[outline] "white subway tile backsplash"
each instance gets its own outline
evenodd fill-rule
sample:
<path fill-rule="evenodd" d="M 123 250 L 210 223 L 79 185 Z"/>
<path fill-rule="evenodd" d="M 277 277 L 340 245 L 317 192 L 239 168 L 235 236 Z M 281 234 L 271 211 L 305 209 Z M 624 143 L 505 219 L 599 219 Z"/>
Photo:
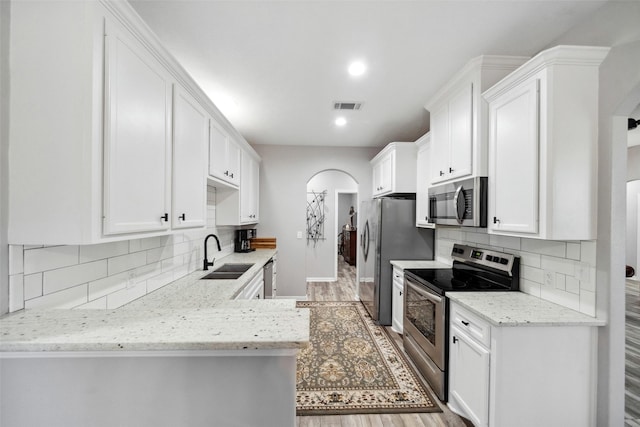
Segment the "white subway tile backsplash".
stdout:
<path fill-rule="evenodd" d="M 141 297 L 146 294 L 146 282 L 141 282 L 131 287 L 120 290 L 107 295 L 107 309 L 113 309 L 121 307 L 121 306 L 134 300 Z"/>
<path fill-rule="evenodd" d="M 171 258 L 174 256 L 174 249 L 173 245 L 166 245 L 159 248 L 148 250 L 146 252 L 146 263 L 150 264 L 157 263 L 163 260 Z"/>
<path fill-rule="evenodd" d="M 580 309 L 580 296 L 575 294 L 570 293 L 565 291 L 556 289 L 552 287 L 542 286 L 541 289 L 541 298 L 555 303 L 574 310 L 579 311 Z"/>
<path fill-rule="evenodd" d="M 521 239 L 516 237 L 505 236 L 495 235 L 489 235 L 489 241 L 491 246 L 497 247 L 501 247 L 506 250 L 510 249 L 515 250 L 520 250 L 521 243 Z"/>
<path fill-rule="evenodd" d="M 573 260 L 580 260 L 581 254 L 581 244 L 578 242 L 567 242 L 567 252 L 566 257 Z"/>
<path fill-rule="evenodd" d="M 521 277 L 530 281 L 542 284 L 544 281 L 543 274 L 543 270 L 533 267 L 526 266 L 522 266 L 520 272 Z"/>
<path fill-rule="evenodd" d="M 91 301 L 100 298 L 109 294 L 125 288 L 126 287 L 130 277 L 130 273 L 126 271 L 118 274 L 109 276 L 103 279 L 97 280 L 89 283 L 88 290 L 88 300 Z"/>
<path fill-rule="evenodd" d="M 567 276 L 566 279 L 566 286 L 565 290 L 568 292 L 575 294 L 579 294 L 580 292 L 580 283 L 577 279 L 573 277 Z"/>
<path fill-rule="evenodd" d="M 124 255 L 108 259 L 108 274 L 111 275 L 119 273 L 124 271 L 133 269 L 145 265 L 147 262 L 147 257 L 146 252 L 137 252 L 132 254 Z"/>
<path fill-rule="evenodd" d="M 9 276 L 9 312 L 14 312 L 20 310 L 24 308 L 24 283 L 23 274 L 17 274 Z"/>
<path fill-rule="evenodd" d="M 556 289 L 562 290 L 566 290 L 566 280 L 567 276 L 563 274 L 557 273 L 555 273 L 555 285 Z"/>
<path fill-rule="evenodd" d="M 544 270 L 549 270 L 555 272 L 573 276 L 575 273 L 575 262 L 564 258 L 550 257 L 551 256 L 542 255 L 541 260 L 541 268 Z"/>
<path fill-rule="evenodd" d="M 161 246 L 160 237 L 150 237 L 152 238 L 136 239 L 128 241 L 129 243 L 129 252 L 134 253 L 132 252 L 137 252 L 150 249 L 157 248 Z"/>
<path fill-rule="evenodd" d="M 520 257 L 520 266 L 526 265 L 532 267 L 541 268 L 541 255 L 527 252 L 517 251 L 508 251 L 515 255 Z"/>
<path fill-rule="evenodd" d="M 24 276 L 24 299 L 27 300 L 42 296 L 43 294 L 43 273 L 37 273 L 33 274 Z"/>
<path fill-rule="evenodd" d="M 537 297 L 539 298 L 541 295 L 541 284 L 525 279 L 521 279 L 520 284 L 520 291 Z"/>
<path fill-rule="evenodd" d="M 9 275 L 19 274 L 24 272 L 23 265 L 23 261 L 24 253 L 23 246 L 19 245 L 9 245 Z"/>
<path fill-rule="evenodd" d="M 566 253 L 566 243 L 564 242 L 544 240 L 523 238 L 521 240 L 521 250 L 523 251 L 537 253 L 550 256 L 564 258 Z"/>
<path fill-rule="evenodd" d="M 585 314 L 592 316 L 596 316 L 596 296 L 595 292 L 586 291 L 580 290 L 580 306 L 579 311 Z"/>
<path fill-rule="evenodd" d="M 48 294 L 81 284 L 96 280 L 107 276 L 107 259 L 86 263 L 44 272 L 43 275 L 43 294 Z"/>
<path fill-rule="evenodd" d="M 40 297 L 25 301 L 25 309 L 41 308 L 74 308 L 87 302 L 87 284 L 84 284 Z"/>
<path fill-rule="evenodd" d="M 158 289 L 175 280 L 172 271 L 170 271 L 155 276 L 150 278 L 146 282 L 147 289 L 146 292 L 148 293 L 152 292 Z"/>
<path fill-rule="evenodd" d="M 75 245 L 70 246 L 55 246 L 24 250 L 24 274 L 30 274 L 74 265 L 79 262 L 79 247 Z"/>
<path fill-rule="evenodd" d="M 596 241 L 581 241 L 581 256 L 580 260 L 594 266 L 596 265 Z"/>
<path fill-rule="evenodd" d="M 100 260 L 126 254 L 129 252 L 129 243 L 126 241 L 120 241 L 118 242 L 112 242 L 101 244 L 80 246 L 79 253 L 80 263 L 85 263 L 93 261 Z"/>
<path fill-rule="evenodd" d="M 100 298 L 78 306 L 75 308 L 82 309 L 107 309 L 107 296 Z"/>
<path fill-rule="evenodd" d="M 490 243 L 489 235 L 487 234 L 475 233 L 468 232 L 465 234 L 467 241 L 477 244 L 480 244 L 489 245 Z"/>

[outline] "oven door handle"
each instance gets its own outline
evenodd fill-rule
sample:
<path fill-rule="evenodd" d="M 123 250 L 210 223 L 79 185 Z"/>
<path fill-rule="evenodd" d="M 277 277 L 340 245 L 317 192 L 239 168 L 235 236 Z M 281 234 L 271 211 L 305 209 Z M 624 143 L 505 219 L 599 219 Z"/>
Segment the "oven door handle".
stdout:
<path fill-rule="evenodd" d="M 454 204 L 456 219 L 459 224 L 463 224 L 464 216 L 466 209 L 466 203 L 463 191 L 463 187 L 461 184 L 456 190 L 453 200 Z M 462 198 L 460 196 L 462 192 Z"/>
<path fill-rule="evenodd" d="M 426 299 L 438 304 L 442 302 L 442 298 L 435 294 L 426 290 L 421 286 L 417 283 L 413 281 L 405 276 L 405 280 L 408 287 L 411 287 L 411 289 L 419 294 Z"/>

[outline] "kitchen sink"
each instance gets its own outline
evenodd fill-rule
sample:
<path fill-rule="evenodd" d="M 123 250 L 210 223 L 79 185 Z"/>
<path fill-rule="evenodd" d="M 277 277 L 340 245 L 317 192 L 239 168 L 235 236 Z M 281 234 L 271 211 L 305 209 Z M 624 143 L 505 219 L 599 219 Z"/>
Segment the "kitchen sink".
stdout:
<path fill-rule="evenodd" d="M 229 264 L 224 264 L 221 266 L 215 269 L 214 272 L 235 272 L 244 273 L 249 269 L 255 264 L 233 263 L 227 263 Z"/>
<path fill-rule="evenodd" d="M 201 279 L 214 280 L 231 280 L 239 278 L 243 274 L 255 264 L 230 263 L 228 264 L 224 264 L 213 271 L 202 277 Z"/>

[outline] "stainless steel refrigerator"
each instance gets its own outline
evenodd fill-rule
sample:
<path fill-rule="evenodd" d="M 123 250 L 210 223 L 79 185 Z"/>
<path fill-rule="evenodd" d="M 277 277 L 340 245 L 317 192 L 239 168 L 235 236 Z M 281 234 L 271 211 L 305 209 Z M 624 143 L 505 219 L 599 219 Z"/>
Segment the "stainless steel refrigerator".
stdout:
<path fill-rule="evenodd" d="M 368 201 L 362 202 L 359 214 L 360 245 L 358 260 L 360 264 L 359 297 L 373 319 L 381 325 L 392 325 L 392 271 L 391 260 L 434 260 L 434 230 L 430 229 L 417 228 L 415 224 L 415 200 L 396 198 L 379 198 Z"/>

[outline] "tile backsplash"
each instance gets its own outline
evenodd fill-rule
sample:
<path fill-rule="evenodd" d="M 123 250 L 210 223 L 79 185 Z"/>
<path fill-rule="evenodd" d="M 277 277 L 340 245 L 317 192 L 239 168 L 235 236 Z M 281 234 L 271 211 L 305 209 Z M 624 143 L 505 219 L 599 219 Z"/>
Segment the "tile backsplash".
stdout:
<path fill-rule="evenodd" d="M 25 308 L 81 308 L 114 309 L 161 287 L 201 267 L 203 256 L 203 238 L 210 233 L 215 233 L 220 239 L 224 254 L 232 253 L 235 227 L 215 227 L 215 187 L 208 187 L 207 225 L 205 229 L 184 230 L 165 236 L 136 239 L 92 245 L 77 245 L 57 246 L 9 245 L 9 307 L 10 313 Z M 210 257 L 221 257 L 213 242 L 209 252 Z"/>
<path fill-rule="evenodd" d="M 553 241 L 493 235 L 487 233 L 486 229 L 445 227 L 437 227 L 436 232 L 436 255 L 439 260 L 451 262 L 450 254 L 454 243 L 461 243 L 514 254 L 520 257 L 520 290 L 524 292 L 592 316 L 596 314 L 595 284 L 596 268 L 596 241 Z"/>

